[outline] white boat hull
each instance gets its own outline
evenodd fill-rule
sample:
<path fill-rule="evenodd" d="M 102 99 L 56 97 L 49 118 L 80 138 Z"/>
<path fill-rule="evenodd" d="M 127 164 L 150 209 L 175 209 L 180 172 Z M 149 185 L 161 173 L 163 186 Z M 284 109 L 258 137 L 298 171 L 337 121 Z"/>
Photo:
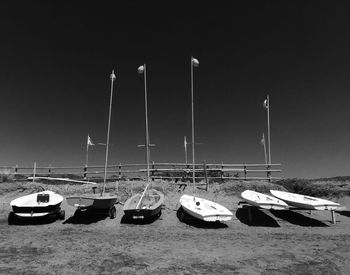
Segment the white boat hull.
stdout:
<path fill-rule="evenodd" d="M 284 201 L 291 206 L 293 206 L 299 208 L 311 210 L 336 210 L 339 206 L 339 204 L 331 201 L 313 197 L 283 191 L 275 190 L 270 190 L 271 194 L 276 197 Z"/>
<path fill-rule="evenodd" d="M 60 205 L 64 198 L 58 194 L 51 191 L 44 191 L 35 193 L 18 198 L 10 202 L 13 212 L 16 216 L 33 218 L 36 217 L 41 217 L 55 213 L 58 213 L 60 210 Z"/>
<path fill-rule="evenodd" d="M 252 205 L 263 209 L 276 210 L 284 210 L 288 209 L 288 204 L 283 201 L 272 196 L 250 190 L 246 190 L 240 194 L 243 200 Z"/>
<path fill-rule="evenodd" d="M 232 212 L 223 206 L 214 202 L 204 199 L 188 195 L 183 195 L 180 199 L 180 203 L 184 211 L 188 214 L 192 216 L 197 219 L 209 222 L 223 221 L 227 221 L 231 220 L 233 216 Z"/>

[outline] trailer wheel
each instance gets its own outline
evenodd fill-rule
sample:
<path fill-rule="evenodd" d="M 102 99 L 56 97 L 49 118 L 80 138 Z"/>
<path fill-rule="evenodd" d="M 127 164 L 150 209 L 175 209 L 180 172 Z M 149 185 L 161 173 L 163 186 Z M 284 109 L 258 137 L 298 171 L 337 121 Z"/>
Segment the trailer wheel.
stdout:
<path fill-rule="evenodd" d="M 65 218 L 65 211 L 64 210 L 60 210 L 59 213 L 58 217 L 59 217 L 60 220 L 64 220 Z"/>
<path fill-rule="evenodd" d="M 110 210 L 109 213 L 110 219 L 114 219 L 116 216 L 116 209 L 114 205 Z"/>
<path fill-rule="evenodd" d="M 8 225 L 12 225 L 14 222 L 15 218 L 15 214 L 11 211 L 8 216 Z"/>
<path fill-rule="evenodd" d="M 179 219 L 182 223 L 185 219 L 185 214 L 183 209 L 182 208 L 179 212 Z"/>

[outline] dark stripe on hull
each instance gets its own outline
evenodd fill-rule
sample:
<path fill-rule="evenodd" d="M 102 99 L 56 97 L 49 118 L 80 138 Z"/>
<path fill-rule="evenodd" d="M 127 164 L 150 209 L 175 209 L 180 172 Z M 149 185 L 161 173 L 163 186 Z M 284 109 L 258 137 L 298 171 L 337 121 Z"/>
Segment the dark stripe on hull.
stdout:
<path fill-rule="evenodd" d="M 136 219 L 147 219 L 155 216 L 160 213 L 161 209 L 161 205 L 154 209 L 134 209 L 124 210 L 125 216 L 129 218 Z"/>
<path fill-rule="evenodd" d="M 49 213 L 57 211 L 60 209 L 60 204 L 56 204 L 58 205 L 51 205 L 43 207 L 33 206 L 35 207 L 24 207 L 12 206 L 13 212 L 16 213 Z"/>

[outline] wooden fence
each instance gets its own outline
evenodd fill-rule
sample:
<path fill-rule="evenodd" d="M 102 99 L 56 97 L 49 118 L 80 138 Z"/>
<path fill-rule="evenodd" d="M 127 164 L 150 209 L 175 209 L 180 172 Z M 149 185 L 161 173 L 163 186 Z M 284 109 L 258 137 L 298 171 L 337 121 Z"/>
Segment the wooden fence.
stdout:
<path fill-rule="evenodd" d="M 219 179 L 223 180 L 227 179 L 236 180 L 277 180 L 281 178 L 273 175 L 282 171 L 279 168 L 281 164 L 226 164 L 196 163 L 195 170 L 196 179 Z M 104 166 L 82 166 L 60 167 L 46 166 L 42 167 L 38 166 L 34 163 L 33 167 L 24 167 L 14 166 L 0 167 L 2 171 L 6 170 L 13 174 L 18 178 L 41 176 L 51 177 L 56 176 L 66 176 L 73 177 L 77 179 L 102 179 L 104 172 Z M 185 181 L 192 179 L 192 164 L 178 163 L 156 163 L 152 162 L 150 165 L 150 171 L 152 180 L 157 179 L 172 179 Z M 145 164 L 119 164 L 113 165 L 109 165 L 107 169 L 108 179 L 130 179 L 141 178 L 145 176 L 147 170 Z"/>

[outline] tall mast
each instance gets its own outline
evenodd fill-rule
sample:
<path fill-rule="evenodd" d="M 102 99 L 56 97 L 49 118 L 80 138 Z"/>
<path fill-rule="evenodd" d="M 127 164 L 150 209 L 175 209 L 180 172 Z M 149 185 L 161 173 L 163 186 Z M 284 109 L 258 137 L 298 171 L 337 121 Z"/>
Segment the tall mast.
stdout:
<path fill-rule="evenodd" d="M 149 140 L 148 117 L 148 108 L 147 91 L 146 72 L 146 64 L 144 64 L 144 79 L 145 105 L 145 139 L 146 145 L 145 143 L 146 149 L 146 154 L 147 172 L 147 183 L 151 182 L 150 181 L 149 179 L 150 177 L 149 165 L 150 159 Z"/>
<path fill-rule="evenodd" d="M 184 136 L 184 144 L 185 158 L 185 164 L 187 165 L 188 164 L 187 155 L 187 143 L 186 136 Z"/>
<path fill-rule="evenodd" d="M 269 95 L 267 95 L 267 115 L 268 131 L 268 150 L 269 158 L 268 156 L 269 160 L 268 158 L 269 165 L 271 165 L 271 155 L 270 138 L 270 111 L 269 113 L 270 108 Z"/>
<path fill-rule="evenodd" d="M 194 143 L 195 138 L 194 133 L 194 102 L 193 83 L 193 68 L 194 66 L 197 67 L 199 66 L 199 61 L 191 56 L 191 102 L 192 120 L 192 163 L 193 169 L 192 173 L 193 181 L 193 193 L 195 193 L 195 156 L 194 149 L 195 141 Z"/>
<path fill-rule="evenodd" d="M 191 57 L 191 116 L 192 124 L 191 122 L 192 128 L 192 169 L 193 167 L 192 171 L 193 189 L 193 193 L 195 193 L 195 164 L 194 139 L 194 107 L 193 82 L 193 57 Z"/>
<path fill-rule="evenodd" d="M 109 112 L 108 125 L 107 134 L 106 149 L 105 158 L 104 177 L 104 183 L 103 188 L 101 192 L 101 195 L 102 197 L 105 191 L 106 181 L 107 174 L 108 158 L 109 140 L 110 130 L 110 126 L 112 107 L 113 89 L 114 79 L 115 81 L 116 77 L 114 73 L 114 70 L 112 70 L 112 72 L 110 76 L 111 82 L 110 97 Z"/>
<path fill-rule="evenodd" d="M 150 154 L 149 145 L 150 147 L 149 140 L 148 120 L 148 110 L 147 91 L 146 72 L 146 63 L 138 68 L 138 72 L 139 74 L 143 73 L 144 75 L 144 87 L 145 107 L 145 141 L 146 155 L 147 175 L 147 184 L 137 204 L 136 209 L 138 209 L 139 208 L 143 198 L 145 195 L 150 183 L 150 174 L 149 170 Z"/>

